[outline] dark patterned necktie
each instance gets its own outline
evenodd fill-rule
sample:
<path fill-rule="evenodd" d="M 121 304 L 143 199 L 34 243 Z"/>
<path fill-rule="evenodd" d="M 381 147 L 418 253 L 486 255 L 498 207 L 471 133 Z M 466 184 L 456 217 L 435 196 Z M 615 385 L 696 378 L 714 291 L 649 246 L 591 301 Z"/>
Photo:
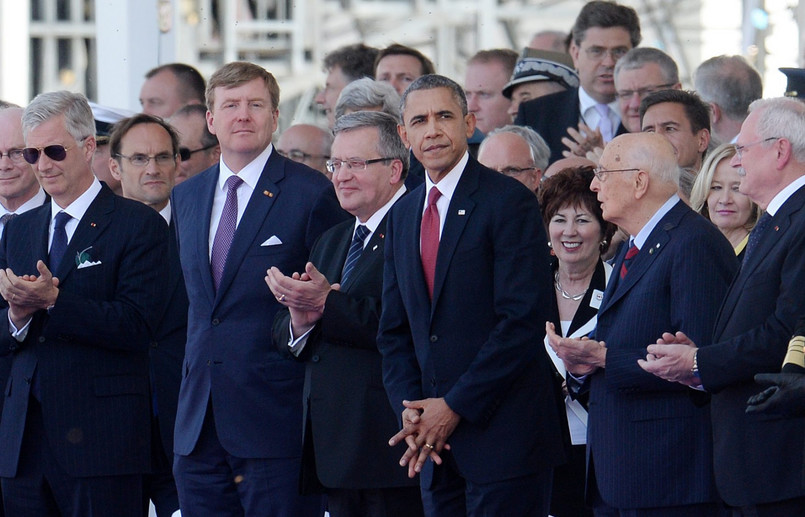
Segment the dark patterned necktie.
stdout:
<path fill-rule="evenodd" d="M 363 251 L 366 237 L 369 235 L 370 231 L 365 225 L 358 225 L 355 231 L 343 269 L 340 283 L 343 285 L 347 280 L 350 274 L 354 269 L 355 266 Z"/>
<path fill-rule="evenodd" d="M 626 276 L 629 267 L 634 257 L 638 254 L 639 250 L 633 243 L 625 255 L 620 271 L 620 278 L 622 279 Z"/>
<path fill-rule="evenodd" d="M 765 232 L 770 225 L 772 217 L 767 211 L 760 218 L 755 226 L 752 230 L 749 235 L 743 260 L 743 264 L 747 263 L 750 256 L 756 247 Z"/>
<path fill-rule="evenodd" d="M 211 268 L 215 289 L 217 291 L 221 281 L 225 264 L 237 225 L 238 206 L 237 189 L 244 182 L 241 178 L 233 174 L 226 180 L 227 194 L 221 217 L 219 223 L 214 239 L 211 254 Z"/>
<path fill-rule="evenodd" d="M 9 221 L 16 217 L 17 217 L 18 214 L 9 212 L 11 213 L 7 213 L 2 216 L 0 216 L 0 226 L 5 227 L 5 226 L 8 222 Z"/>
<path fill-rule="evenodd" d="M 440 217 L 436 203 L 441 196 L 441 192 L 434 185 L 431 189 L 428 195 L 428 203 L 421 222 L 421 259 L 425 278 L 431 300 L 433 296 L 434 281 L 436 262 L 439 244 Z"/>
<path fill-rule="evenodd" d="M 65 227 L 67 223 L 72 217 L 65 212 L 61 211 L 56 215 L 52 242 L 49 257 L 49 267 L 51 272 L 55 275 L 66 251 L 68 241 Z"/>

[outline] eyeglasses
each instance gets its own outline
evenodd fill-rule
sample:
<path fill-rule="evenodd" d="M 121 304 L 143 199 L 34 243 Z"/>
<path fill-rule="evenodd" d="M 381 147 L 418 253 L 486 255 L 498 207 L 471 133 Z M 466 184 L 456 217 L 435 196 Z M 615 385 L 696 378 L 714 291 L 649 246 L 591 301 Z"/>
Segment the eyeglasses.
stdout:
<path fill-rule="evenodd" d="M 625 55 L 630 49 L 626 47 L 618 47 L 610 49 L 598 46 L 593 46 L 586 49 L 585 52 L 589 58 L 596 60 L 602 60 L 607 54 L 615 61 L 616 61 Z"/>
<path fill-rule="evenodd" d="M 617 96 L 622 100 L 627 100 L 632 98 L 636 93 L 640 99 L 651 93 L 661 90 L 669 88 L 676 83 L 669 83 L 667 84 L 663 84 L 641 88 L 634 90 L 624 90 L 617 92 Z"/>
<path fill-rule="evenodd" d="M 613 173 L 632 172 L 641 170 L 639 168 L 635 168 L 619 169 L 608 170 L 601 168 L 597 168 L 593 170 L 595 176 L 599 182 L 603 182 L 606 178 L 606 174 Z"/>
<path fill-rule="evenodd" d="M 37 148 L 29 147 L 22 149 L 22 154 L 26 162 L 32 165 L 38 161 L 43 152 L 49 159 L 56 161 L 63 161 L 67 155 L 67 151 L 76 146 L 66 147 L 59 145 L 49 145 L 49 146 Z"/>
<path fill-rule="evenodd" d="M 140 153 L 129 156 L 118 154 L 115 156 L 128 160 L 134 167 L 146 167 L 151 160 L 153 159 L 158 166 L 166 166 L 175 163 L 175 155 L 167 152 L 163 152 L 152 156 Z"/>
<path fill-rule="evenodd" d="M 14 149 L 9 149 L 6 153 L 0 152 L 0 160 L 3 156 L 7 156 L 12 162 L 21 163 L 24 159 L 24 154 L 23 149 L 16 148 Z"/>
<path fill-rule="evenodd" d="M 348 169 L 365 170 L 368 165 L 379 162 L 384 162 L 389 160 L 393 160 L 396 158 L 388 157 L 383 158 L 379 158 L 366 160 L 356 159 L 341 160 L 337 159 L 328 160 L 326 163 L 327 170 L 331 173 L 335 173 L 337 169 L 341 169 L 342 165 L 346 165 Z"/>
<path fill-rule="evenodd" d="M 193 154 L 210 149 L 217 146 L 219 144 L 215 143 L 204 147 L 192 150 L 188 148 L 184 147 L 179 147 L 179 154 L 182 161 L 186 161 L 190 159 Z"/>
<path fill-rule="evenodd" d="M 782 137 L 769 137 L 764 139 L 753 142 L 743 145 L 735 145 L 736 154 L 739 160 L 741 160 L 743 152 L 748 148 L 756 145 L 781 138 Z"/>
<path fill-rule="evenodd" d="M 277 152 L 282 156 L 298 162 L 302 162 L 308 160 L 312 158 L 319 159 L 328 159 L 331 157 L 328 155 L 319 155 L 306 153 L 302 151 L 297 149 L 293 149 L 287 152 L 277 149 Z"/>
<path fill-rule="evenodd" d="M 527 171 L 535 170 L 537 167 L 528 167 L 522 168 L 516 167 L 510 166 L 512 167 L 505 167 L 501 169 L 497 171 L 507 176 L 515 176 Z"/>

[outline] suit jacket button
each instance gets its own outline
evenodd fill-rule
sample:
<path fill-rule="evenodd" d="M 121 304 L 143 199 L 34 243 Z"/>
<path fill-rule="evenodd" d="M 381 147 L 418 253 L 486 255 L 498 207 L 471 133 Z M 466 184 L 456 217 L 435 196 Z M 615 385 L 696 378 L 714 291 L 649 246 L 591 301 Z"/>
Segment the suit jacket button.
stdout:
<path fill-rule="evenodd" d="M 12 352 L 17 350 L 18 346 L 16 344 L 13 344 L 9 345 L 9 350 L 12 351 Z"/>
<path fill-rule="evenodd" d="M 27 384 L 30 384 L 31 382 L 31 378 L 29 377 L 27 377 L 24 379 Z"/>
<path fill-rule="evenodd" d="M 150 345 L 152 349 L 153 348 L 158 348 L 158 342 L 156 341 L 151 341 Z"/>
<path fill-rule="evenodd" d="M 220 321 L 218 318 L 216 318 L 212 320 L 212 325 L 215 326 L 219 325 Z"/>
<path fill-rule="evenodd" d="M 47 339 L 43 336 L 40 336 L 38 339 L 38 340 L 40 343 L 44 343 L 46 340 Z"/>
<path fill-rule="evenodd" d="M 315 362 L 319 362 L 320 359 L 318 355 L 313 355 L 311 358 L 312 362 L 317 363 Z"/>
<path fill-rule="evenodd" d="M 434 343 L 438 341 L 438 337 L 435 335 L 431 335 L 430 338 L 430 342 Z"/>
<path fill-rule="evenodd" d="M 432 378 L 431 381 L 431 386 L 435 387 L 437 384 L 437 382 L 435 378 Z"/>

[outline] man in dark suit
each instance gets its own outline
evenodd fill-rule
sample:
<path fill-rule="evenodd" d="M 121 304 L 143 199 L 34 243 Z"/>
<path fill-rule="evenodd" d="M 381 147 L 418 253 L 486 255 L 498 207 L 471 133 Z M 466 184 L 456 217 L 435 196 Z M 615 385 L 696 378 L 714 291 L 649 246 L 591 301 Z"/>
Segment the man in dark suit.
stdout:
<path fill-rule="evenodd" d="M 802 128 L 805 123 L 805 105 L 793 99 L 776 98 L 754 101 L 737 139 L 737 152 L 731 163 L 743 177 L 739 189 L 766 211 L 752 232 L 741 268 L 722 303 L 714 333 L 696 338 L 683 327 L 677 335 L 663 334 L 660 344 L 649 346 L 650 360 L 640 363 L 646 370 L 667 379 L 690 385 L 699 385 L 712 394 L 712 417 L 716 482 L 721 496 L 733 509 L 734 515 L 773 516 L 799 515 L 805 507 L 804 417 L 788 418 L 780 416 L 745 413 L 747 399 L 761 390 L 753 380 L 754 374 L 778 372 L 799 317 L 805 313 L 805 253 L 805 142 L 802 137 Z"/>
<path fill-rule="evenodd" d="M 5 332 L 0 333 L 0 351 L 13 357 L 0 426 L 0 440 L 5 451 L 0 460 L 5 509 L 9 515 L 141 515 L 142 477 L 150 468 L 148 344 L 152 321 L 158 318 L 159 305 L 152 302 L 163 298 L 162 282 L 166 274 L 167 226 L 156 213 L 141 204 L 115 196 L 93 176 L 90 164 L 95 147 L 93 115 L 85 97 L 79 94 L 56 92 L 38 95 L 25 110 L 22 123 L 26 142 L 25 159 L 35 165 L 36 177 L 52 198 L 51 203 L 21 215 L 7 224 L 0 249 L 0 293 L 9 305 L 0 316 L 8 324 Z"/>
<path fill-rule="evenodd" d="M 549 331 L 550 343 L 573 376 L 567 380 L 576 393 L 589 388 L 588 454 L 588 497 L 597 515 L 632 516 L 712 516 L 717 510 L 717 497 L 712 474 L 712 442 L 707 401 L 692 401 L 690 389 L 650 376 L 636 364 L 655 335 L 663 329 L 686 329 L 700 337 L 709 336 L 715 323 L 717 307 L 738 265 L 728 241 L 711 225 L 682 202 L 676 194 L 679 172 L 673 147 L 663 136 L 647 133 L 634 133 L 617 137 L 605 149 L 591 187 L 597 193 L 605 219 L 621 227 L 631 235 L 630 244 L 622 245 L 600 307 L 593 339 L 562 338 Z"/>
<path fill-rule="evenodd" d="M 546 237 L 535 196 L 518 182 L 481 165 L 467 153 L 467 138 L 474 131 L 474 116 L 469 112 L 463 91 L 452 79 L 428 74 L 414 81 L 403 95 L 400 135 L 426 169 L 426 184 L 398 202 L 388 215 L 384 283 L 378 347 L 383 355 L 384 383 L 393 407 L 401 416 L 403 429 L 389 441 L 392 446 L 404 440 L 409 446 L 401 461 L 413 478 L 419 472 L 425 510 L 427 515 L 548 515 L 552 467 L 564 460 L 557 396 L 547 354 L 538 346 L 543 334 L 539 323 L 551 318 L 551 288 Z"/>
<path fill-rule="evenodd" d="M 382 290 L 384 242 L 387 212 L 406 190 L 403 184 L 407 170 L 409 153 L 397 134 L 397 119 L 383 112 L 357 112 L 337 119 L 330 166 L 336 192 L 342 207 L 356 217 L 325 232 L 314 246 L 304 273 L 287 276 L 274 267 L 268 272 L 267 282 L 273 293 L 287 309 L 278 312 L 274 323 L 274 340 L 283 355 L 291 354 L 305 361 L 303 470 L 301 486 L 304 492 L 318 492 L 323 486 L 328 496 L 328 509 L 332 517 L 403 517 L 423 515 L 417 481 L 408 478 L 397 462 L 406 447 L 390 448 L 386 440 L 398 430 L 396 415 L 389 403 L 382 384 L 381 357 L 375 346 Z"/>
<path fill-rule="evenodd" d="M 614 137 L 626 131 L 621 123 L 614 83 L 614 68 L 617 60 L 642 41 L 639 22 L 635 9 L 612 2 L 595 0 L 585 4 L 573 25 L 570 53 L 579 75 L 580 87 L 538 98 L 521 104 L 514 123 L 532 127 L 544 138 L 551 150 L 551 163 L 562 158 L 566 145 L 561 141 L 577 129 L 584 134 L 598 131 L 606 144 Z"/>
<path fill-rule="evenodd" d="M 158 517 L 169 517 L 179 508 L 178 495 L 172 473 L 173 457 L 173 435 L 186 337 L 188 302 L 176 245 L 175 227 L 170 223 L 171 217 L 169 198 L 178 172 L 179 140 L 175 131 L 161 119 L 143 113 L 120 121 L 116 124 L 110 138 L 110 174 L 120 182 L 124 197 L 142 202 L 157 211 L 169 225 L 168 257 L 169 275 L 165 281 L 167 291 L 149 348 L 151 385 L 152 471 L 144 480 L 144 505 L 152 500 Z"/>
<path fill-rule="evenodd" d="M 340 208 L 330 183 L 321 173 L 281 157 L 271 145 L 271 135 L 277 127 L 279 88 L 272 74 L 252 63 L 236 62 L 223 66 L 210 78 L 207 89 L 208 125 L 218 138 L 222 153 L 219 164 L 175 187 L 171 203 L 179 245 L 179 252 L 190 304 L 185 362 L 175 429 L 175 473 L 182 511 L 190 515 L 289 515 L 298 516 L 315 515 L 320 509 L 320 497 L 299 497 L 297 485 L 301 453 L 303 365 L 282 358 L 272 343 L 271 332 L 274 315 L 280 306 L 263 282 L 266 270 L 274 266 L 283 271 L 302 271 L 313 243 L 322 232 L 348 216 Z"/>

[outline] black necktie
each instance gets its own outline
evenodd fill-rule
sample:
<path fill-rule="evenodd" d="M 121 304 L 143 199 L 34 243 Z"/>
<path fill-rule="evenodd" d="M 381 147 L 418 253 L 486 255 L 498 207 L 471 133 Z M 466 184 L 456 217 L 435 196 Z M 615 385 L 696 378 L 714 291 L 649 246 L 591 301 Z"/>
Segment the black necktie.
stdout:
<path fill-rule="evenodd" d="M 765 232 L 770 225 L 772 217 L 767 211 L 760 218 L 755 226 L 750 233 L 747 243 L 743 260 L 743 264 L 747 263 L 750 256 L 756 247 Z"/>
<path fill-rule="evenodd" d="M 49 265 L 51 273 L 55 274 L 66 251 L 68 241 L 65 227 L 67 223 L 72 217 L 65 212 L 61 211 L 56 215 L 53 236 L 49 257 Z"/>
<path fill-rule="evenodd" d="M 368 228 L 364 225 L 358 225 L 353 236 L 353 237 L 343 269 L 340 283 L 343 285 L 347 280 L 354 268 L 364 248 L 364 243 L 366 238 L 370 233 Z"/>

